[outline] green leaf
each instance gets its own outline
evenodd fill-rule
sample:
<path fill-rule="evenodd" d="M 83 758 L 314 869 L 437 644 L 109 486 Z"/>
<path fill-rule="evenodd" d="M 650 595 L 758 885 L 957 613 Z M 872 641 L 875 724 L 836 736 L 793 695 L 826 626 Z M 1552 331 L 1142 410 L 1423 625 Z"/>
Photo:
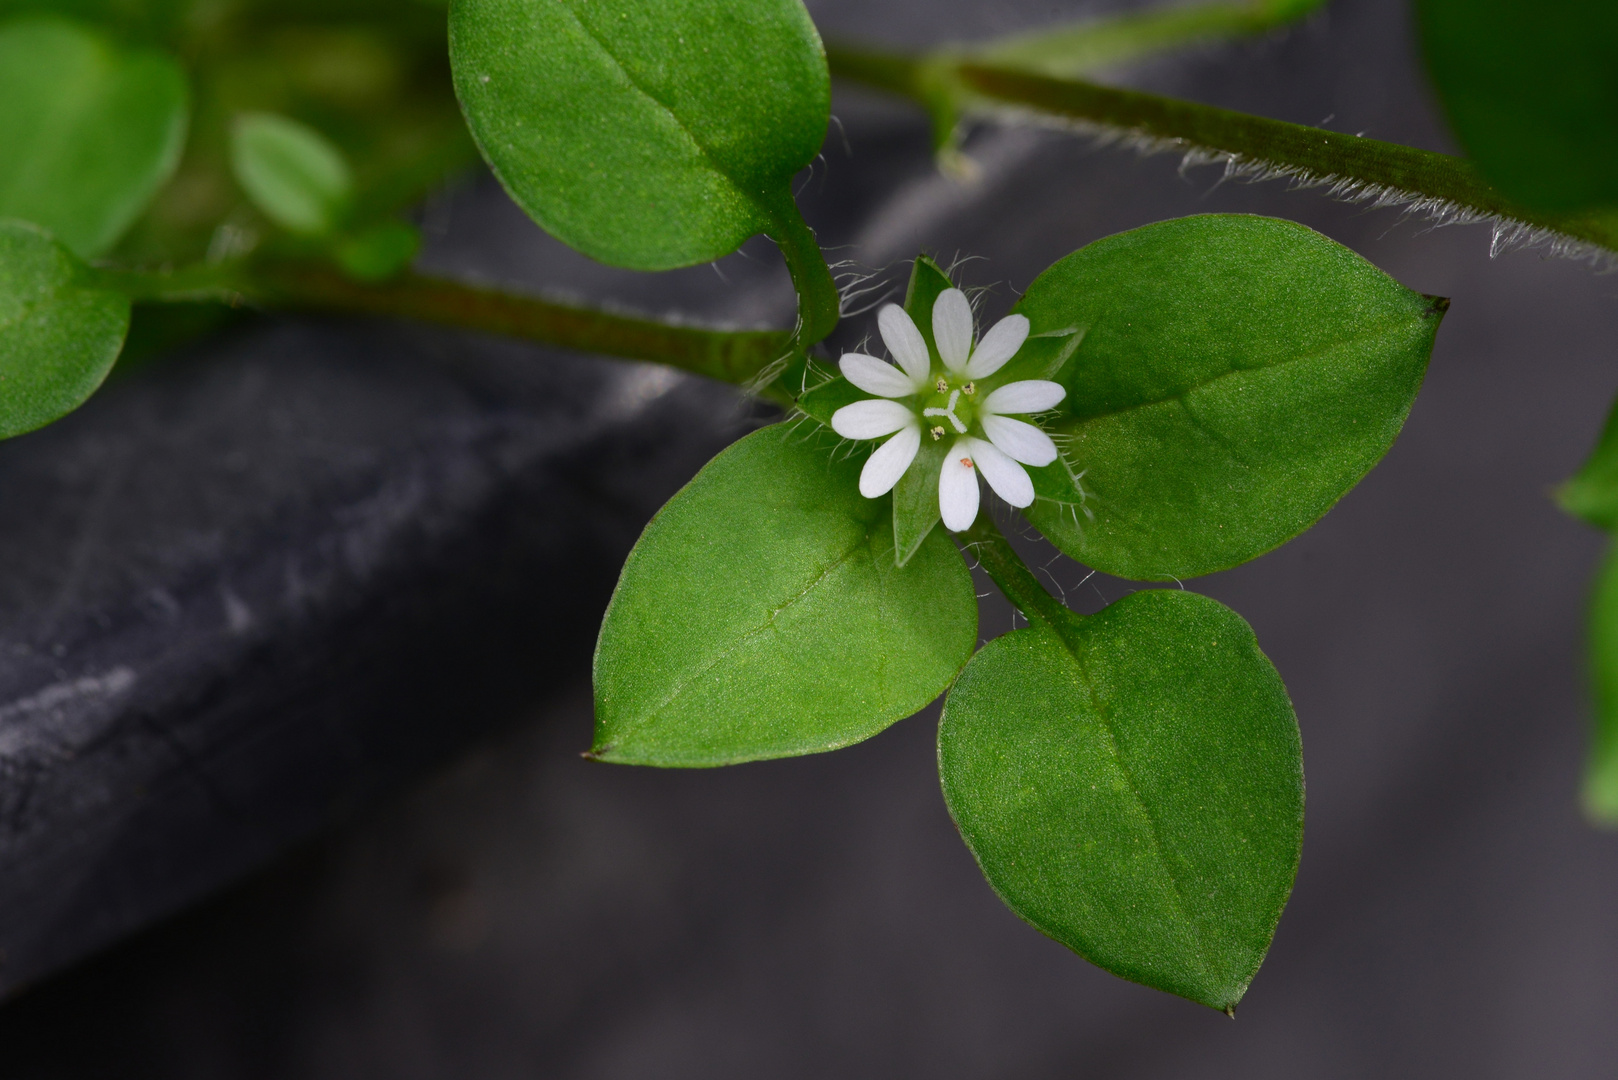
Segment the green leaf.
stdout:
<path fill-rule="evenodd" d="M 95 258 L 111 249 L 177 167 L 184 144 L 189 104 L 185 76 L 173 61 L 154 51 L 120 49 L 92 31 L 62 20 L 30 17 L 0 27 L 0 217 L 30 220 L 45 227 L 81 258 Z"/>
<path fill-rule="evenodd" d="M 1413 293 L 1343 246 L 1293 222 L 1243 215 L 1207 215 L 1162 222 L 1097 241 L 1053 265 L 1033 283 L 1016 309 L 1029 317 L 1035 334 L 1069 330 L 1083 335 L 1058 378 L 1070 391 L 1057 416 L 1045 425 L 1062 450 L 1062 461 L 1048 468 L 1028 517 L 1063 553 L 1100 570 L 1139 581 L 1184 578 L 1235 566 L 1277 546 L 1311 526 L 1391 448 L 1421 384 L 1437 328 L 1448 301 Z M 1051 496 L 1051 477 L 1063 471 L 1082 480 L 1081 507 Z"/>
<path fill-rule="evenodd" d="M 421 241 L 420 231 L 405 222 L 385 221 L 344 239 L 335 248 L 335 256 L 346 273 L 358 280 L 370 282 L 384 281 L 404 271 L 419 252 Z"/>
<path fill-rule="evenodd" d="M 1584 781 L 1583 802 L 1587 816 L 1596 824 L 1618 828 L 1618 547 L 1609 547 L 1595 586 L 1590 615 L 1590 658 L 1595 714 L 1594 734 Z"/>
<path fill-rule="evenodd" d="M 1240 1001 L 1265 954 L 1296 875 L 1302 839 L 1303 781 L 1299 732 L 1284 686 L 1242 618 L 1211 599 L 1184 591 L 1135 592 L 1092 617 L 1074 617 L 1060 634 L 1044 626 L 1018 631 L 990 642 L 966 667 L 947 699 L 939 730 L 940 773 L 950 812 L 992 886 L 1015 912 L 1038 929 L 1114 974 L 1225 1010 Z"/>
<path fill-rule="evenodd" d="M 352 174 L 340 150 L 316 130 L 289 118 L 271 113 L 246 113 L 237 117 L 231 131 L 231 165 L 236 178 L 256 206 L 276 224 L 296 234 L 315 237 L 331 235 L 346 215 L 354 193 Z"/>
<path fill-rule="evenodd" d="M 659 0 L 456 0 L 450 14 L 450 50 L 456 89 L 476 141 L 507 191 L 545 230 L 602 262 L 637 269 L 658 270 L 710 261 L 734 250 L 751 235 L 801 226 L 790 197 L 791 176 L 811 162 L 823 141 L 829 118 L 829 78 L 819 37 L 800 0 Z"/>
<path fill-rule="evenodd" d="M 1602 0 L 1421 0 L 1416 5 L 1427 64 L 1459 141 L 1486 176 L 1508 196 L 1545 213 L 1618 208 L 1618 5 Z"/>
<path fill-rule="evenodd" d="M 856 489 L 863 457 L 833 456 L 834 439 L 814 429 L 777 425 L 752 434 L 718 456 L 652 520 L 627 561 L 602 627 L 595 658 L 596 734 L 592 756 L 614 762 L 671 766 L 708 766 L 826 751 L 859 742 L 922 708 L 948 686 L 977 643 L 976 596 L 962 558 L 942 532 L 935 532 L 903 569 L 895 567 L 886 500 L 864 500 Z"/>
<path fill-rule="evenodd" d="M 1556 500 L 1564 511 L 1600 528 L 1611 530 L 1618 527 L 1618 401 L 1609 412 L 1605 426 L 1596 447 L 1577 473 L 1555 491 Z"/>
<path fill-rule="evenodd" d="M 40 227 L 18 221 L 0 221 L 0 438 L 8 438 L 42 427 L 80 406 L 104 380 L 118 356 L 130 320 L 130 301 L 122 294 L 95 287 L 91 271 Z"/>

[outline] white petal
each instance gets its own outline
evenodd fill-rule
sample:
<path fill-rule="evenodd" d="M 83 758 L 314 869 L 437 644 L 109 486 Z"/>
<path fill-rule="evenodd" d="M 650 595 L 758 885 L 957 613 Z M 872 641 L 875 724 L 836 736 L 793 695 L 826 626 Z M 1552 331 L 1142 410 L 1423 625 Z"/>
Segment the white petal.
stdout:
<path fill-rule="evenodd" d="M 843 355 L 838 366 L 845 378 L 856 387 L 865 392 L 888 398 L 895 398 L 914 395 L 918 388 L 908 374 L 882 360 L 864 354 L 852 353 Z"/>
<path fill-rule="evenodd" d="M 974 523 L 979 507 L 979 492 L 975 469 L 968 446 L 978 440 L 958 439 L 943 463 L 939 481 L 939 502 L 941 517 L 946 528 L 958 532 L 968 529 Z"/>
<path fill-rule="evenodd" d="M 997 371 L 1021 348 L 1029 335 L 1030 323 L 1024 315 L 1012 314 L 998 321 L 986 334 L 973 353 L 964 373 L 973 379 L 985 378 Z"/>
<path fill-rule="evenodd" d="M 859 482 L 859 493 L 868 498 L 876 498 L 890 491 L 897 483 L 916 457 L 920 444 L 921 434 L 919 426 L 912 425 L 902 429 L 874 452 L 863 467 Z"/>
<path fill-rule="evenodd" d="M 1056 460 L 1057 448 L 1049 436 L 1034 425 L 1018 420 L 996 415 L 985 415 L 980 418 L 985 434 L 994 445 L 1017 462 L 1037 467 L 1047 465 Z"/>
<path fill-rule="evenodd" d="M 960 289 L 952 288 L 941 292 L 935 301 L 932 313 L 934 336 L 941 359 L 948 370 L 958 374 L 965 371 L 971 350 L 974 325 L 971 305 Z"/>
<path fill-rule="evenodd" d="M 913 410 L 897 402 L 885 399 L 867 399 L 840 408 L 833 414 L 831 426 L 838 435 L 851 439 L 874 439 L 892 434 L 906 426 L 918 423 Z"/>
<path fill-rule="evenodd" d="M 878 312 L 878 325 L 880 334 L 890 353 L 918 387 L 925 386 L 929 380 L 931 364 L 925 340 L 908 314 L 898 305 L 888 304 Z"/>
<path fill-rule="evenodd" d="M 1056 382 L 1045 380 L 1026 380 L 1006 384 L 991 392 L 979 405 L 980 414 L 1037 413 L 1051 408 L 1062 401 L 1066 394 L 1065 388 Z"/>
<path fill-rule="evenodd" d="M 969 442 L 971 456 L 985 480 L 1000 498 L 1012 506 L 1020 508 L 1029 506 L 1034 500 L 1034 490 L 1031 480 L 1024 468 L 991 444 L 979 439 L 963 440 L 959 442 Z"/>

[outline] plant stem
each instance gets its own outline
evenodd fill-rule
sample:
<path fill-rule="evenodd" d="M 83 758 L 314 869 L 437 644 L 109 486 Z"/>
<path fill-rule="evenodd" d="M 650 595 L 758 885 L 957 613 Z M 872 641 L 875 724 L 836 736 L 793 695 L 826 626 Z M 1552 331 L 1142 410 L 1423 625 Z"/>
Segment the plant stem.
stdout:
<path fill-rule="evenodd" d="M 840 318 L 841 298 L 821 249 L 812 231 L 804 221 L 794 201 L 789 195 L 772 207 L 774 224 L 770 235 L 782 252 L 798 297 L 798 323 L 792 340 L 798 351 L 802 351 L 824 339 L 834 330 Z"/>
<path fill-rule="evenodd" d="M 1186 151 L 1201 151 L 1258 170 L 1325 184 L 1345 194 L 1406 203 L 1438 216 L 1456 214 L 1471 220 L 1492 219 L 1559 235 L 1582 245 L 1618 251 L 1618 217 L 1599 214 L 1552 215 L 1533 212 L 1506 199 L 1464 159 L 1167 97 L 944 56 L 908 57 L 829 45 L 827 51 L 833 73 L 912 98 L 937 115 L 941 88 L 955 87 L 955 108 L 995 113 L 1018 112 L 1125 131 Z"/>
<path fill-rule="evenodd" d="M 510 336 L 576 350 L 661 363 L 732 384 L 744 384 L 788 351 L 789 335 L 781 331 L 756 330 L 731 331 L 676 325 L 411 274 L 380 283 L 357 282 L 320 263 L 265 262 L 243 266 L 189 268 L 165 275 L 123 271 L 98 271 L 99 281 L 141 300 L 219 299 L 235 303 L 403 318 Z"/>
<path fill-rule="evenodd" d="M 971 528 L 963 534 L 966 547 L 971 548 L 990 577 L 1007 597 L 1031 622 L 1044 622 L 1059 633 L 1065 633 L 1066 627 L 1079 616 L 1051 595 L 1040 583 L 987 512 L 981 512 Z"/>
<path fill-rule="evenodd" d="M 1322 0 L 1301 0 L 1297 3 L 1269 3 L 1242 0 L 1190 5 L 1179 5 L 1121 13 L 1009 36 L 970 51 L 980 61 L 1067 77 L 1123 64 L 1175 48 L 1260 34 L 1307 16 L 1324 5 Z"/>

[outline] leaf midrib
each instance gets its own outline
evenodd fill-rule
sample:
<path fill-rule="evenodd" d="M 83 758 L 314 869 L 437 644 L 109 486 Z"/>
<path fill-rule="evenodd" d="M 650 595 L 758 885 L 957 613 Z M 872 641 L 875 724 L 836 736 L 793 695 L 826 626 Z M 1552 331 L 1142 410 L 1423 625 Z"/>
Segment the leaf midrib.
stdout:
<path fill-rule="evenodd" d="M 702 678 L 730 656 L 771 628 L 781 614 L 808 595 L 870 542 L 870 534 L 866 532 L 827 565 L 797 593 L 771 609 L 761 623 L 735 638 L 731 644 L 713 656 L 709 661 L 680 679 L 664 697 L 644 713 L 639 720 L 625 727 L 614 742 L 619 744 L 651 721 L 683 694 L 687 687 Z"/>
<path fill-rule="evenodd" d="M 1149 827 L 1154 846 L 1154 853 L 1170 884 L 1177 910 L 1188 929 L 1206 985 L 1212 987 L 1218 982 L 1208 961 L 1203 929 L 1192 914 L 1183 889 L 1166 854 L 1167 846 L 1162 827 L 1148 800 L 1144 796 L 1120 748 L 1117 730 L 1110 712 L 1104 705 L 1075 644 L 1070 641 L 1067 631 L 1057 628 L 1056 636 L 1062 647 L 1072 660 L 1079 677 L 1079 682 L 1090 702 L 1092 710 L 1100 720 L 1107 735 L 1108 745 L 1114 760 Z"/>
<path fill-rule="evenodd" d="M 713 151 L 697 137 L 674 108 L 641 84 L 602 38 L 593 31 L 574 10 L 572 0 L 561 0 L 558 6 L 567 13 L 581 32 L 608 58 L 621 74 L 628 85 L 664 112 L 708 164 L 719 175 L 766 220 L 775 221 L 777 216 L 764 202 L 749 191 L 714 155 Z"/>
<path fill-rule="evenodd" d="M 1347 336 L 1325 347 L 1288 356 L 1274 362 L 1243 368 L 1233 368 L 1172 393 L 1116 408 L 1067 419 L 1057 425 L 1061 430 L 1072 431 L 1096 421 L 1122 416 L 1132 412 L 1178 401 L 1184 403 L 1185 398 L 1197 391 L 1212 387 L 1229 378 L 1281 369 L 1290 365 L 1319 359 L 1344 348 L 1370 339 L 1393 334 L 1402 327 L 1412 325 L 1410 319 L 1389 320 L 1363 332 Z M 1417 316 L 1414 321 L 1418 325 L 1427 316 Z"/>

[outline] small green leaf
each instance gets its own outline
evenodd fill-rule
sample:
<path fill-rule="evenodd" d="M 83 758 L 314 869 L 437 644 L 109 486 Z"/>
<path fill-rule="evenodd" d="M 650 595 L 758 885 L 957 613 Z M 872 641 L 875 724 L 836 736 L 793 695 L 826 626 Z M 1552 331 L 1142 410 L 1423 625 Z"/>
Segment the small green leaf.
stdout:
<path fill-rule="evenodd" d="M 341 240 L 336 246 L 334 254 L 345 272 L 357 280 L 375 282 L 392 278 L 406 269 L 418 253 L 421 243 L 420 231 L 407 223 L 396 221 L 385 221 Z"/>
<path fill-rule="evenodd" d="M 50 18 L 27 18 L 0 26 L 0 218 L 27 219 L 45 227 L 82 259 L 99 257 L 115 244 L 177 167 L 184 144 L 189 104 L 185 77 L 174 61 L 155 51 L 122 49 L 77 24 Z"/>
<path fill-rule="evenodd" d="M 353 196 L 353 176 L 340 150 L 318 132 L 297 121 L 276 114 L 250 113 L 237 116 L 231 132 L 231 165 L 236 178 L 256 206 L 275 223 L 296 234 L 317 237 L 330 235 L 344 219 Z"/>
<path fill-rule="evenodd" d="M 1590 657 L 1595 715 L 1593 738 L 1584 781 L 1583 800 L 1587 816 L 1595 823 L 1609 827 L 1618 827 L 1618 547 L 1609 547 L 1595 586 L 1590 615 Z"/>
<path fill-rule="evenodd" d="M 637 269 L 658 270 L 710 261 L 730 252 L 755 233 L 779 234 L 784 222 L 799 222 L 789 194 L 792 175 L 812 161 L 824 139 L 829 117 L 829 78 L 819 37 L 800 0 L 455 0 L 450 15 L 450 50 L 456 89 L 476 141 L 507 191 L 545 230 L 602 262 Z"/>
<path fill-rule="evenodd" d="M 990 883 L 1011 909 L 1034 926 L 1114 974 L 1224 1010 L 1240 1001 L 1265 955 L 1295 877 L 1302 840 L 1303 782 L 1299 731 L 1283 684 L 1242 618 L 1213 600 L 1184 591 L 1134 593 L 1092 617 L 1076 617 L 1061 633 L 1039 626 L 995 639 L 972 659 L 948 696 L 939 729 L 940 774 L 950 812 Z"/>
<path fill-rule="evenodd" d="M 1551 213 L 1618 208 L 1618 5 L 1602 0 L 1421 0 L 1416 5 L 1427 63 L 1442 102 L 1462 145 L 1488 179 L 1507 195 L 1532 208 Z"/>
<path fill-rule="evenodd" d="M 1042 471 L 1080 478 L 1080 506 L 1050 496 L 1052 484 L 1035 480 L 1041 497 L 1024 513 L 1065 554 L 1105 572 L 1139 580 L 1172 580 L 1229 568 L 1262 554 L 1310 527 L 1390 449 L 1419 389 L 1446 301 L 1411 292 L 1348 249 L 1296 223 L 1247 215 L 1205 215 L 1162 222 L 1097 241 L 1053 265 L 1032 284 L 1016 309 L 1029 317 L 1035 334 L 1071 332 L 1078 345 L 1058 377 L 1070 393 L 1046 428 L 1062 449 L 1062 460 Z"/>
<path fill-rule="evenodd" d="M 89 270 L 39 226 L 15 221 L 0 221 L 0 438 L 8 438 L 42 427 L 80 406 L 104 380 L 118 356 L 130 320 L 130 302 L 123 294 L 94 287 Z"/>
<path fill-rule="evenodd" d="M 1611 530 L 1618 527 L 1618 402 L 1614 402 L 1596 448 L 1577 473 L 1555 491 L 1556 500 L 1564 511 L 1600 528 Z"/>
<path fill-rule="evenodd" d="M 718 456 L 652 520 L 627 561 L 603 623 L 595 658 L 596 732 L 593 756 L 607 761 L 668 766 L 709 766 L 831 750 L 863 740 L 925 706 L 948 686 L 977 643 L 976 599 L 965 563 L 944 534 L 936 531 L 903 569 L 895 567 L 886 501 L 862 499 L 856 487 L 864 456 L 833 456 L 835 439 L 810 426 L 777 425 L 752 434 Z"/>

